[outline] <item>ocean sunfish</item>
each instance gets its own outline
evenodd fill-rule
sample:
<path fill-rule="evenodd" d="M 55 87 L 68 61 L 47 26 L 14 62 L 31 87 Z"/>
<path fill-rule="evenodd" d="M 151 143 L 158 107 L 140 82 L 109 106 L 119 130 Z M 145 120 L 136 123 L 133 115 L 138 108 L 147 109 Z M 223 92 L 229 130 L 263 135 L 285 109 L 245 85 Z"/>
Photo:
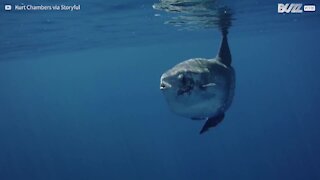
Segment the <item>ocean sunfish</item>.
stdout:
<path fill-rule="evenodd" d="M 209 128 L 214 127 L 223 120 L 225 111 L 228 109 L 231 104 L 234 95 L 235 83 L 235 72 L 231 65 L 231 56 L 227 38 L 227 30 L 222 30 L 222 42 L 217 57 L 213 59 L 195 58 L 184 61 L 176 65 L 161 75 L 160 84 L 160 88 L 171 110 L 178 115 L 196 120 L 207 120 L 200 132 L 200 134 L 206 132 Z"/>

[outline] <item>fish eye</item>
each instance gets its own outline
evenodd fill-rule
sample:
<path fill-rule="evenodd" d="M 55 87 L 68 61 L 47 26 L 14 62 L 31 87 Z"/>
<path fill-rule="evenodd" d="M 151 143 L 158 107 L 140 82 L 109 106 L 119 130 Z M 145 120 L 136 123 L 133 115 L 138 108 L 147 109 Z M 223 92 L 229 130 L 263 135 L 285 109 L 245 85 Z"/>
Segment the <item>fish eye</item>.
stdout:
<path fill-rule="evenodd" d="M 177 78 L 183 85 L 186 85 L 188 80 L 188 78 L 183 74 L 179 74 Z"/>
<path fill-rule="evenodd" d="M 184 85 L 186 85 L 188 80 L 188 78 L 184 75 L 183 74 L 179 74 L 178 76 L 178 80 Z"/>

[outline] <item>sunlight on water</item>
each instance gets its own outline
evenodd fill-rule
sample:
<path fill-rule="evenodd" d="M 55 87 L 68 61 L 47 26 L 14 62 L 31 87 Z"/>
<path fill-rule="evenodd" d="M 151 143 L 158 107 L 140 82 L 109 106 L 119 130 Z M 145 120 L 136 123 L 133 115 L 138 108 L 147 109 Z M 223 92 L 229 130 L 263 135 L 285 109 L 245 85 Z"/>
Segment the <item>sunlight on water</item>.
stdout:
<path fill-rule="evenodd" d="M 277 3 L 258 2 L 252 0 L 241 2 L 210 0 L 173 0 L 149 1 L 145 0 L 129 1 L 108 1 L 96 0 L 91 2 L 83 1 L 77 1 L 76 3 L 81 5 L 81 11 L 65 12 L 40 12 L 36 11 L 30 12 L 13 11 L 7 12 L 1 9 L 0 33 L 2 34 L 0 48 L 0 60 L 23 59 L 30 53 L 41 54 L 51 54 L 65 52 L 72 52 L 101 47 L 109 48 L 136 45 L 154 44 L 165 41 L 170 42 L 170 37 L 175 36 L 182 36 L 179 30 L 200 30 L 204 28 L 210 29 L 215 28 L 219 8 L 227 6 L 232 10 L 234 20 L 232 31 L 243 35 L 247 35 L 277 31 L 293 31 L 305 28 L 311 25 L 319 15 L 319 12 L 294 15 L 281 15 L 276 13 Z M 178 28 L 174 29 L 163 26 L 163 23 L 176 26 Z M 19 0 L 13 0 L 12 4 L 24 5 Z M 53 1 L 51 2 L 41 2 L 45 5 L 50 5 L 58 3 Z M 29 4 L 39 4 L 38 1 L 28 1 Z M 73 5 L 76 2 L 65 2 L 69 5 Z"/>

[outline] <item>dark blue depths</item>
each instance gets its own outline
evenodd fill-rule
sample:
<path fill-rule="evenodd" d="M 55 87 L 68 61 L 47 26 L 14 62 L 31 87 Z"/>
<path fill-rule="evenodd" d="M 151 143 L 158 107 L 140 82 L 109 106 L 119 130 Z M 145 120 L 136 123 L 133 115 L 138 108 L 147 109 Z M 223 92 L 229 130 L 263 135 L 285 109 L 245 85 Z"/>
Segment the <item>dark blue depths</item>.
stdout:
<path fill-rule="evenodd" d="M 251 24 L 249 28 L 244 29 L 241 23 L 230 30 L 229 39 L 237 78 L 235 99 L 224 120 L 219 126 L 202 135 L 197 134 L 203 123 L 179 117 L 170 112 L 159 90 L 159 78 L 164 71 L 180 61 L 195 57 L 215 57 L 219 45 L 220 37 L 217 30 L 179 31 L 175 28 L 161 24 L 162 34 L 155 24 L 163 21 L 151 22 L 155 27 L 140 27 L 136 36 L 119 36 L 120 42 L 114 47 L 107 43 L 101 43 L 94 49 L 94 42 L 82 47 L 81 51 L 77 49 L 65 53 L 61 50 L 71 46 L 66 40 L 61 42 L 63 47 L 50 51 L 51 46 L 45 50 L 38 48 L 40 52 L 15 52 L 20 55 L 14 58 L 9 52 L 0 62 L 0 179 L 9 180 L 28 179 L 32 180 L 107 179 L 159 179 L 176 180 L 215 179 L 219 180 L 238 179 L 266 180 L 273 179 L 320 179 L 320 115 L 319 111 L 320 91 L 319 71 L 320 61 L 319 57 L 320 23 L 311 25 L 316 17 L 308 16 L 301 18 L 295 15 L 289 16 L 282 23 L 259 25 Z M 158 35 L 154 37 L 150 31 L 143 35 L 142 30 L 153 28 Z M 100 37 L 106 41 L 113 39 L 109 33 L 107 37 Z M 314 18 L 312 21 L 300 21 L 304 18 Z M 284 18 L 273 13 L 274 18 Z M 121 6 L 122 13 L 128 10 Z M 296 16 L 300 22 L 292 21 Z M 88 33 L 88 29 L 84 29 L 82 34 Z"/>

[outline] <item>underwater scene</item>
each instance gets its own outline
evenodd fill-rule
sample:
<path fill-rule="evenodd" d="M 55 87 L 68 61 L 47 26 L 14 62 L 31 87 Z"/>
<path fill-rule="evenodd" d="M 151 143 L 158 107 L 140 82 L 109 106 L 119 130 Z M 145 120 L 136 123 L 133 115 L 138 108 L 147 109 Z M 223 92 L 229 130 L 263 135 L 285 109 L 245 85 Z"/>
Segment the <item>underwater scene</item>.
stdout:
<path fill-rule="evenodd" d="M 318 0 L 291 1 L 225 0 L 72 0 L 68 1 L 46 0 L 3 0 L 0 7 L 0 180 L 187 180 L 320 180 L 320 172 L 320 100 L 320 17 Z"/>

